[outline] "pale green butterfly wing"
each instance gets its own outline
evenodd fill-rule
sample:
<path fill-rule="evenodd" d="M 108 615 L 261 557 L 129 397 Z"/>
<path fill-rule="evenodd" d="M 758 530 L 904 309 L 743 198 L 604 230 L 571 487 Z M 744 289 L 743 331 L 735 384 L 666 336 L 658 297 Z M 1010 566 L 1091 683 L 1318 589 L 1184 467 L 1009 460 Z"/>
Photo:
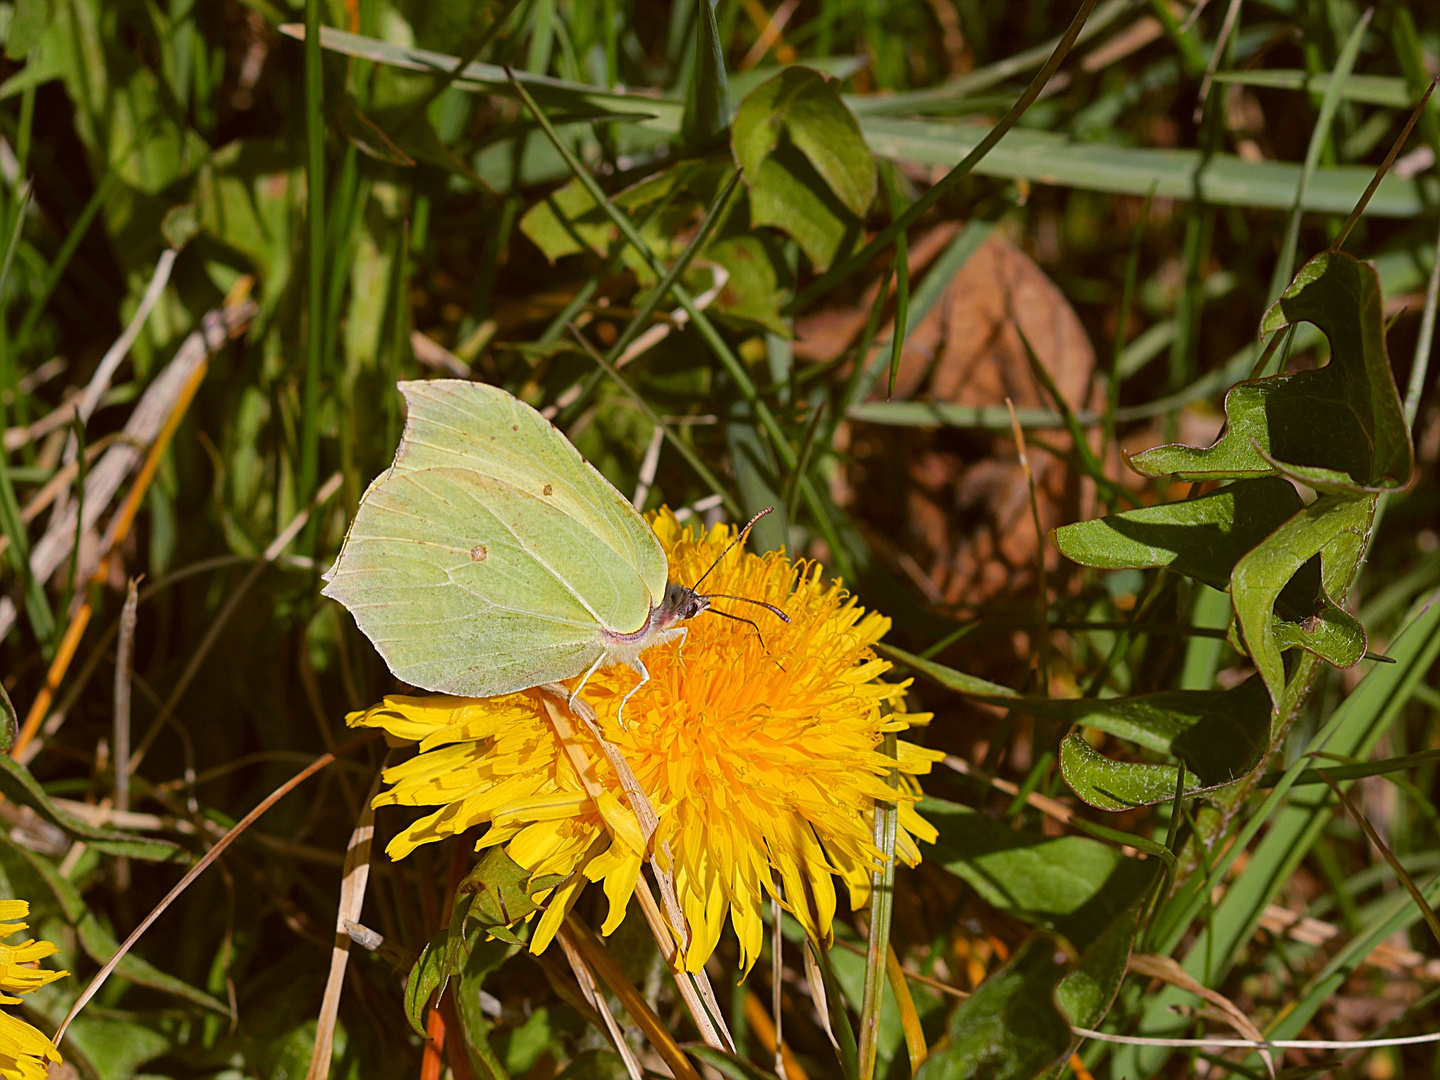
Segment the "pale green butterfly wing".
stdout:
<path fill-rule="evenodd" d="M 663 594 L 666 566 L 663 550 L 649 526 L 546 420 L 505 393 L 481 384 L 448 381 L 401 384 L 411 410 L 395 464 L 368 488 L 324 592 L 344 604 L 399 678 L 426 689 L 471 696 L 495 695 L 580 674 L 605 653 L 601 630 L 629 633 L 644 627 L 652 606 Z"/>
<path fill-rule="evenodd" d="M 406 431 L 393 468 L 395 472 L 450 466 L 472 470 L 543 498 L 594 533 L 637 573 L 657 603 L 666 585 L 667 563 L 659 541 L 634 508 L 543 416 L 502 389 L 461 379 L 400 382 L 408 409 Z M 613 629 L 631 631 L 643 623 L 647 611 L 643 603 L 638 611 L 615 611 L 605 624 Z"/>

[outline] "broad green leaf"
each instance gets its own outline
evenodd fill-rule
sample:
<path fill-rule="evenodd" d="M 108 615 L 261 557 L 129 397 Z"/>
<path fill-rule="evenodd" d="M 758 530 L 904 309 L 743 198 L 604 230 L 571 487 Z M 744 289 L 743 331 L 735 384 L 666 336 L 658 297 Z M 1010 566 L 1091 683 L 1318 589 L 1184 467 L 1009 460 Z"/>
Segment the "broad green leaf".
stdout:
<path fill-rule="evenodd" d="M 729 276 L 716 299 L 714 309 L 730 320 L 759 327 L 786 338 L 792 336 L 790 327 L 779 311 L 788 293 L 781 286 L 775 262 L 760 235 L 749 234 L 730 237 L 710 244 L 701 256 L 705 261 L 723 266 Z"/>
<path fill-rule="evenodd" d="M 859 131 L 858 124 L 839 96 L 837 84 L 811 68 L 790 66 L 749 94 L 737 112 L 731 133 L 735 160 L 742 167 L 750 193 L 752 224 L 774 226 L 796 238 L 817 270 L 827 268 L 874 199 L 876 176 L 874 161 Z"/>
<path fill-rule="evenodd" d="M 807 158 L 844 207 L 857 216 L 865 214 L 875 195 L 876 167 L 855 118 L 841 99 L 837 83 L 812 68 L 796 66 L 787 68 L 749 94 L 736 113 L 732 138 L 735 158 L 753 186 L 762 161 L 787 139 Z"/>
<path fill-rule="evenodd" d="M 1067 946 L 1047 934 L 1036 934 L 1026 941 L 1004 967 L 987 977 L 973 995 L 958 1005 L 948 1024 L 949 1045 L 929 1058 L 915 1074 L 915 1080 L 1029 1080 L 1042 1074 L 1065 1057 L 1073 1040 L 1069 1024 L 1057 1007 L 1057 986 L 1073 964 L 1074 956 Z"/>
<path fill-rule="evenodd" d="M 107 1080 L 131 1080 L 138 1075 L 146 1075 L 141 1066 L 165 1054 L 174 1047 L 174 1037 L 163 1033 L 164 1021 L 157 1017 L 149 1024 L 142 1022 L 145 1016 L 105 1015 L 96 1010 L 87 1010 L 78 1016 L 67 1032 L 66 1042 L 75 1048 L 74 1058 L 67 1050 L 65 1067 L 76 1069 L 75 1075 Z M 312 1041 L 314 1022 L 310 1024 Z"/>
<path fill-rule="evenodd" d="M 734 172 L 727 162 L 683 162 L 653 175 L 612 196 L 612 203 L 633 217 L 645 219 L 640 232 L 654 250 L 667 260 L 683 246 L 677 241 L 697 208 L 704 205 Z M 584 251 L 603 256 L 619 235 L 613 221 L 579 181 L 573 179 L 535 203 L 520 221 L 521 229 L 551 261 Z M 645 285 L 656 280 L 648 265 L 627 246 L 625 253 L 626 263 Z"/>
<path fill-rule="evenodd" d="M 1064 556 L 1082 565 L 1106 569 L 1165 567 L 1219 589 L 1227 589 L 1236 562 L 1304 506 L 1294 485 L 1277 476 L 1235 482 L 1201 497 L 1125 511 L 1102 518 L 1063 526 L 1052 531 L 1053 542 Z"/>
<path fill-rule="evenodd" d="M 1310 507 L 1287 522 L 1238 562 L 1232 575 L 1231 592 L 1239 633 L 1274 701 L 1279 702 L 1286 678 L 1280 652 L 1291 647 L 1305 648 L 1338 667 L 1348 667 L 1358 663 L 1365 653 L 1366 635 L 1358 621 L 1338 607 L 1335 601 L 1344 599 L 1368 543 L 1377 496 L 1352 499 L 1322 494 Z M 1289 623 L 1276 613 L 1276 603 L 1293 578 L 1317 556 L 1320 562 L 1316 613 L 1300 623 Z"/>
<path fill-rule="evenodd" d="M 1137 890 L 1129 905 L 1111 920 L 1081 949 L 1076 967 L 1063 978 L 1056 992 L 1056 1001 L 1073 1026 L 1093 1028 L 1105 1017 L 1117 995 L 1126 973 L 1140 919 L 1148 898 L 1148 879 L 1143 887 Z M 1158 871 L 1159 861 L 1148 863 L 1152 875 Z"/>
<path fill-rule="evenodd" d="M 1410 440 L 1385 348 L 1382 298 L 1376 269 L 1342 252 L 1326 252 L 1307 263 L 1261 325 L 1266 334 L 1300 321 L 1315 323 L 1330 341 L 1331 358 L 1323 368 L 1243 382 L 1230 389 L 1225 402 L 1227 422 L 1223 435 L 1209 448 L 1163 445 L 1134 456 L 1130 465 L 1145 475 L 1194 480 L 1289 474 L 1320 490 L 1360 493 L 1401 488 L 1409 482 L 1413 464 Z"/>
<path fill-rule="evenodd" d="M 73 838 L 84 841 L 95 850 L 108 854 L 150 861 L 189 861 L 189 852 L 169 841 L 138 836 L 90 825 L 57 807 L 28 770 L 8 755 L 0 755 L 0 794 L 19 804 L 30 807 L 45 820 L 61 829 Z"/>
<path fill-rule="evenodd" d="M 74 929 L 75 937 L 84 953 L 98 964 L 106 963 L 118 949 L 118 943 L 110 930 L 89 908 L 76 885 L 47 858 L 19 847 L 10 840 L 8 832 L 0 829 L 0 844 L 25 861 L 43 880 L 54 897 L 62 916 Z M 215 998 L 184 981 L 160 970 L 131 951 L 121 959 L 115 971 L 118 975 L 135 983 L 170 995 L 225 1017 L 230 1016 L 230 1009 Z"/>
<path fill-rule="evenodd" d="M 991 905 L 1043 929 L 1062 934 L 1079 952 L 1079 963 L 1060 983 L 1059 1000 L 1072 1023 L 1090 1027 L 1104 1017 L 1123 979 L 1140 909 L 1160 864 L 1128 857 L 1112 846 L 1084 836 L 1046 837 L 1013 829 L 965 806 L 926 796 L 918 808 L 940 833 L 933 847 L 936 862 L 971 885 Z"/>
<path fill-rule="evenodd" d="M 1116 761 L 1098 753 L 1077 733 L 1071 732 L 1060 743 L 1059 758 L 1062 777 L 1079 798 L 1091 806 L 1114 811 L 1161 803 L 1175 798 L 1178 766 L 1174 765 Z M 1199 777 L 1187 768 L 1183 794 L 1188 797 L 1222 785 L 1203 783 Z"/>
<path fill-rule="evenodd" d="M 916 809 L 937 828 L 938 837 L 933 846 L 934 861 L 972 886 L 988 904 L 1040 928 L 1062 934 L 1080 949 L 1089 944 L 1109 923 L 1116 919 L 1153 876 L 1153 864 L 1130 858 L 1112 846 L 1085 836 L 1048 837 L 1013 829 L 965 806 L 927 795 Z"/>
<path fill-rule="evenodd" d="M 817 273 L 827 269 L 841 251 L 847 248 L 859 234 L 860 222 L 834 196 L 807 158 L 791 143 L 786 142 L 744 174 L 749 187 L 750 216 L 753 226 L 773 226 L 796 240 Z"/>
<path fill-rule="evenodd" d="M 724 142 L 729 122 L 728 94 L 724 44 L 721 40 L 714 9 L 716 0 L 699 0 L 694 21 L 697 35 L 695 61 L 681 122 L 681 135 L 686 151 L 691 154 L 704 154 Z"/>
<path fill-rule="evenodd" d="M 24 60 L 40 42 L 55 15 L 55 0 L 16 0 L 9 24 L 5 47 L 6 58 L 13 60 Z"/>

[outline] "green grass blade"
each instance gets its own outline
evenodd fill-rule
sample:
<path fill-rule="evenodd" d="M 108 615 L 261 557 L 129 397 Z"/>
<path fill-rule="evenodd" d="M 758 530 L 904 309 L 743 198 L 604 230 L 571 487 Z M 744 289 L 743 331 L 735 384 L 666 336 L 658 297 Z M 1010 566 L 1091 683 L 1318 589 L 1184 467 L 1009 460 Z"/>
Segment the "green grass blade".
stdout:
<path fill-rule="evenodd" d="M 884 857 L 879 868 L 872 873 L 869 928 L 864 986 L 859 1018 L 858 1062 L 861 1080 L 872 1080 L 875 1071 L 894 899 L 895 861 L 898 815 L 897 803 L 876 803 L 874 811 L 874 842 Z M 896 736 L 894 732 L 886 732 L 879 752 L 893 758 L 896 753 Z M 893 787 L 898 786 L 898 770 L 892 769 L 886 781 Z"/>
<path fill-rule="evenodd" d="M 896 235 L 893 262 L 896 284 L 896 304 L 895 329 L 892 336 L 886 395 L 887 399 L 892 396 L 903 353 L 904 343 L 909 331 L 910 277 L 908 262 L 908 239 L 903 229 Z M 879 170 L 893 221 L 903 213 L 902 197 L 896 183 L 893 164 L 888 162 Z"/>
<path fill-rule="evenodd" d="M 1334 74 L 1327 87 L 1316 123 L 1311 135 L 1295 192 L 1294 200 L 1282 250 L 1271 281 L 1269 298 L 1271 302 L 1278 298 L 1293 275 L 1301 222 L 1308 188 L 1318 166 L 1321 155 L 1329 139 L 1340 97 L 1340 89 L 1353 67 L 1373 12 L 1373 7 L 1364 13 L 1347 38 L 1337 61 Z"/>
<path fill-rule="evenodd" d="M 325 120 L 323 112 L 323 58 L 320 33 L 320 0 L 307 0 L 304 54 L 306 144 L 306 187 L 308 240 L 307 249 L 308 289 L 307 356 L 303 388 L 302 421 L 297 501 L 302 504 L 308 501 L 317 484 L 319 457 L 320 390 L 323 371 L 327 308 L 325 290 Z M 305 553 L 313 553 L 315 528 L 313 518 L 306 530 Z"/>
<path fill-rule="evenodd" d="M 632 387 L 604 356 L 594 349 L 587 339 L 572 327 L 572 335 L 590 357 L 635 403 L 649 422 L 664 433 L 666 440 L 677 449 L 711 491 L 721 497 L 727 509 L 738 518 L 743 516 L 740 508 L 726 488 L 687 442 L 676 435 L 672 428 L 661 419 L 642 395 Z"/>

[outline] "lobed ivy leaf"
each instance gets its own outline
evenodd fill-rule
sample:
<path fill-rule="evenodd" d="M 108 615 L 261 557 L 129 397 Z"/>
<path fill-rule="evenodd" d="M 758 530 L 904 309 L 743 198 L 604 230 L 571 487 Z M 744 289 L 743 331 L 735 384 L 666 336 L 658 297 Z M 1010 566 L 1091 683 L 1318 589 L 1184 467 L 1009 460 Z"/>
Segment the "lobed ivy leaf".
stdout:
<path fill-rule="evenodd" d="M 27 768 L 6 754 L 0 754 L 0 794 L 16 803 L 30 807 L 41 817 L 75 839 L 80 840 L 102 853 L 148 861 L 165 861 L 188 862 L 190 857 L 186 850 L 169 841 L 138 836 L 90 825 L 57 807 Z"/>
<path fill-rule="evenodd" d="M 1068 1055 L 1072 1039 L 1071 1027 L 1057 1005 L 1057 987 L 1076 959 L 1069 946 L 1048 934 L 1037 933 L 1020 946 L 1008 963 L 985 979 L 973 994 L 955 1009 L 948 1024 L 948 1046 L 929 1057 L 915 1074 L 915 1080 L 969 1080 L 981 1076 L 989 1080 L 1027 1080 L 1041 1075 Z"/>
<path fill-rule="evenodd" d="M 1289 475 L 1319 490 L 1355 495 L 1404 488 L 1411 480 L 1414 453 L 1385 347 L 1382 296 L 1376 268 L 1342 252 L 1325 252 L 1309 261 L 1261 323 L 1264 334 L 1304 321 L 1314 323 L 1330 341 L 1331 358 L 1323 368 L 1244 381 L 1226 393 L 1226 429 L 1208 449 L 1173 444 L 1149 449 L 1129 459 L 1131 466 L 1144 475 L 1193 480 Z"/>
<path fill-rule="evenodd" d="M 1116 761 L 1099 753 L 1076 732 L 1071 732 L 1061 742 L 1058 754 L 1062 777 L 1078 797 L 1091 806 L 1107 810 L 1122 810 L 1165 802 L 1175 797 L 1179 765 Z M 1207 784 L 1187 768 L 1185 772 L 1184 798 L 1220 787 L 1225 784 Z"/>
<path fill-rule="evenodd" d="M 1257 767 L 1270 741 L 1271 704 L 1262 681 L 1253 678 L 1228 691 L 1171 691 L 1117 698 L 1052 698 L 1018 695 L 1005 687 L 966 674 L 882 643 L 877 649 L 952 690 L 977 699 L 1017 709 L 1038 717 L 1099 728 L 1152 750 L 1185 758 L 1201 789 L 1208 790 L 1238 780 Z M 1173 796 L 1175 782 L 1174 767 L 1170 767 L 1168 796 Z"/>
<path fill-rule="evenodd" d="M 1231 591 L 1238 631 L 1274 701 L 1278 704 L 1286 680 L 1281 652 L 1292 647 L 1305 648 L 1338 667 L 1351 667 L 1364 656 L 1367 640 L 1363 626 L 1335 603 L 1346 596 L 1366 549 L 1379 496 L 1372 495 L 1357 499 L 1327 493 L 1283 525 L 1238 561 L 1232 575 Z M 1277 604 L 1307 566 L 1315 579 L 1315 612 L 1301 622 L 1289 622 L 1276 612 Z"/>
<path fill-rule="evenodd" d="M 874 199 L 876 182 L 875 160 L 839 90 L 839 83 L 811 68 L 792 65 L 751 92 L 739 106 L 732 127 L 732 148 L 750 191 L 751 224 L 772 226 L 795 237 L 816 270 L 823 271 L 859 231 L 860 219 Z"/>
<path fill-rule="evenodd" d="M 1197 498 L 1134 509 L 1053 529 L 1051 539 L 1061 554 L 1081 565 L 1104 569 L 1164 567 L 1224 591 L 1229 587 L 1231 573 L 1237 561 L 1304 506 L 1293 484 L 1277 476 L 1237 481 Z"/>
<path fill-rule="evenodd" d="M 1259 765 L 1269 745 L 1272 711 L 1264 681 L 1253 677 L 1230 690 L 1214 691 L 1181 690 L 1103 699 L 1049 699 L 1024 708 L 1034 715 L 1090 726 L 1158 752 L 1183 758 L 1205 788 L 1222 786 L 1244 777 Z M 1175 776 L 1172 769 L 1169 792 L 1173 796 Z"/>

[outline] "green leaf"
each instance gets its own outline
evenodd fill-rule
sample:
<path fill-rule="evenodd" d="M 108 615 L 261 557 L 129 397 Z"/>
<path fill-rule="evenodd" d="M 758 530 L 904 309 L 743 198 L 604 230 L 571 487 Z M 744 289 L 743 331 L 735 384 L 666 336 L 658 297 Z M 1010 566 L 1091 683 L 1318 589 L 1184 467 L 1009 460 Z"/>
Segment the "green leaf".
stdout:
<path fill-rule="evenodd" d="M 6 754 L 0 756 L 0 794 L 15 802 L 29 807 L 45 820 L 78 840 L 82 840 L 97 851 L 107 854 L 149 861 L 189 862 L 190 855 L 184 849 L 169 841 L 142 837 L 90 825 L 62 810 L 55 805 L 27 768 Z"/>
<path fill-rule="evenodd" d="M 511 952 L 510 944 L 497 940 L 481 940 L 473 943 L 454 993 L 457 1014 L 464 1029 L 465 1042 L 473 1057 L 478 1058 L 494 1077 L 503 1077 L 505 1073 L 489 1041 L 489 1035 L 498 1024 L 481 1008 L 480 995 L 487 977 L 499 967 Z"/>
<path fill-rule="evenodd" d="M 1225 403 L 1227 422 L 1222 436 L 1208 449 L 1169 444 L 1133 456 L 1131 466 L 1144 475 L 1193 480 L 1288 474 L 1320 490 L 1357 494 L 1401 488 L 1409 483 L 1414 463 L 1410 440 L 1385 347 L 1382 297 L 1376 268 L 1341 252 L 1326 252 L 1307 263 L 1262 323 L 1262 332 L 1272 332 L 1301 321 L 1315 323 L 1330 341 L 1331 359 L 1323 368 L 1241 382 L 1228 392 Z"/>
<path fill-rule="evenodd" d="M 10 20 L 5 47 L 6 58 L 13 60 L 24 60 L 39 43 L 55 17 L 55 0 L 17 0 Z"/>
<path fill-rule="evenodd" d="M 612 92 L 595 87 L 518 70 L 514 73 L 540 105 L 551 111 L 604 118 L 611 121 L 636 121 L 673 135 L 680 130 L 682 107 L 680 102 L 639 95 Z M 398 68 L 434 74 L 452 72 L 459 57 L 354 34 L 331 27 L 321 27 L 322 48 Z M 452 84 L 455 88 L 475 93 L 517 97 L 504 68 L 478 61 L 468 64 Z M 279 29 L 283 34 L 304 40 L 304 24 L 284 24 Z"/>
<path fill-rule="evenodd" d="M 1324 95 L 1327 91 L 1334 76 L 1329 72 L 1310 73 L 1299 69 L 1254 69 L 1216 72 L 1213 77 L 1215 82 L 1288 90 L 1302 90 L 1313 95 Z M 1419 96 L 1410 92 L 1404 79 L 1387 76 L 1349 74 L 1342 80 L 1339 92 L 1340 99 L 1393 108 L 1413 109 L 1419 102 Z M 1433 98 L 1428 108 L 1435 111 L 1440 105 Z"/>
<path fill-rule="evenodd" d="M 1093 1028 L 1101 1022 L 1115 1000 L 1126 973 L 1140 919 L 1148 900 L 1148 879 L 1145 886 L 1137 890 L 1129 905 L 1103 927 L 1081 950 L 1076 967 L 1063 978 L 1056 992 L 1057 1002 L 1073 1026 Z M 1152 876 L 1160 870 L 1158 860 L 1148 863 Z"/>
<path fill-rule="evenodd" d="M 564 880 L 563 875 L 547 875 L 537 878 L 509 857 L 502 848 L 490 848 L 459 886 L 456 895 L 457 911 L 465 899 L 463 921 L 475 923 L 492 936 L 511 943 L 522 943 L 508 927 L 532 913 L 540 906 L 531 898 L 535 894 L 553 888 Z"/>
<path fill-rule="evenodd" d="M 1075 141 L 1060 133 L 1018 128 L 1007 133 L 975 167 L 975 174 L 1006 178 L 1026 178 L 1058 186 L 1143 197 L 1153 190 L 1156 198 L 1200 199 L 1208 204 L 1291 210 L 1303 166 L 1298 163 L 1271 161 L 1251 162 L 1232 154 L 1202 154 L 1200 150 L 1118 146 Z M 875 155 L 930 166 L 953 167 L 986 136 L 989 127 L 966 122 L 906 119 L 867 115 L 859 120 L 866 140 Z M 1307 211 L 1348 214 L 1375 174 L 1373 165 L 1317 167 L 1305 192 L 1304 207 Z M 1410 219 L 1426 212 L 1437 189 L 1433 179 L 1403 178 L 1392 172 L 1383 179 L 1366 211 L 1367 215 Z"/>
<path fill-rule="evenodd" d="M 1304 506 L 1294 485 L 1276 476 L 1235 482 L 1201 497 L 1126 511 L 1098 519 L 1066 525 L 1052 531 L 1052 540 L 1062 554 L 1078 564 L 1105 569 L 1164 567 L 1222 590 L 1228 588 L 1232 571 L 1240 558 Z"/>
<path fill-rule="evenodd" d="M 438 932 L 424 948 L 410 971 L 405 984 L 404 1002 L 406 1018 L 414 1031 L 422 1037 L 426 1037 L 426 1025 L 425 1010 L 433 995 L 442 992 L 452 972 L 447 969 L 446 957 L 449 932 L 447 928 Z"/>
<path fill-rule="evenodd" d="M 915 1080 L 1026 1080 L 1039 1076 L 1067 1056 L 1072 1040 L 1070 1026 L 1056 1004 L 1057 986 L 1075 961 L 1070 948 L 1049 935 L 1038 933 L 1026 941 L 1004 967 L 987 977 L 974 994 L 957 1007 L 948 1022 L 949 1046 L 927 1059 L 915 1075 Z"/>
<path fill-rule="evenodd" d="M 723 266 L 729 275 L 715 302 L 715 310 L 729 320 L 759 327 L 785 338 L 791 337 L 791 330 L 787 320 L 781 317 L 780 308 L 786 298 L 786 290 L 782 289 L 776 264 L 762 238 L 753 234 L 732 237 L 710 244 L 702 256 L 705 261 Z"/>
<path fill-rule="evenodd" d="M 933 848 L 935 862 L 971 885 L 988 904 L 1045 930 L 1062 934 L 1079 948 L 1089 944 L 1105 926 L 1115 919 L 1153 877 L 1154 864 L 1128 857 L 1114 847 L 1088 837 L 1071 835 L 1056 838 L 1015 830 L 968 807 L 927 795 L 916 808 L 939 832 Z"/>
<path fill-rule="evenodd" d="M 876 649 L 961 694 L 1052 720 L 1095 727 L 1159 752 L 1184 757 L 1203 791 L 1236 781 L 1257 767 L 1269 742 L 1271 711 L 1265 688 L 1259 680 L 1251 679 L 1228 691 L 1181 690 L 1117 698 L 1050 698 L 1018 695 L 1008 688 L 982 680 L 882 643 Z M 1174 766 L 1143 766 L 1147 768 L 1168 769 L 1169 787 L 1160 799 L 1174 797 L 1175 775 Z"/>
<path fill-rule="evenodd" d="M 118 951 L 118 944 L 111 932 L 88 907 L 77 886 L 60 872 L 51 861 L 41 855 L 26 850 L 13 843 L 6 831 L 0 829 L 0 845 L 21 858 L 42 878 L 54 897 L 63 917 L 74 928 L 76 940 L 86 955 L 99 964 L 105 964 Z M 135 983 L 173 996 L 225 1017 L 231 1016 L 230 1008 L 213 997 L 183 981 L 158 969 L 131 951 L 121 959 L 116 969 L 116 974 Z"/>
<path fill-rule="evenodd" d="M 0 754 L 8 755 L 13 746 L 18 733 L 18 718 L 10 698 L 4 687 L 0 684 Z"/>
<path fill-rule="evenodd" d="M 876 179 L 875 162 L 859 131 L 858 124 L 841 99 L 837 84 L 809 67 L 788 67 L 747 96 L 737 112 L 732 131 L 733 152 L 750 189 L 752 224 L 774 226 L 796 238 L 817 270 L 826 269 L 851 234 L 858 234 L 859 220 L 874 199 Z"/>
<path fill-rule="evenodd" d="M 1019 699 L 1020 695 L 1010 688 L 975 677 L 882 642 L 874 646 L 879 653 L 900 662 L 932 679 L 940 685 L 965 695 L 985 700 L 1004 699 Z"/>
<path fill-rule="evenodd" d="M 733 143 L 736 162 L 753 177 L 760 165 L 787 138 L 809 161 L 844 206 L 856 217 L 865 213 L 875 196 L 876 172 L 874 160 L 859 131 L 858 123 L 839 95 L 838 84 L 812 68 L 793 65 L 754 90 L 741 105 L 735 120 Z"/>
<path fill-rule="evenodd" d="M 1108 1011 L 1123 978 L 1140 912 L 1160 864 L 1128 857 L 1112 846 L 1084 836 L 1046 837 L 1013 829 L 967 807 L 927 796 L 917 808 L 939 831 L 933 849 L 936 862 L 971 885 L 987 903 L 1040 928 L 1063 935 L 1079 951 L 1079 963 L 1060 983 L 1059 1000 L 1072 1023 L 1092 1027 Z"/>
<path fill-rule="evenodd" d="M 1174 798 L 1177 786 L 1177 772 L 1180 766 L 1116 761 L 1098 753 L 1077 733 L 1072 732 L 1060 742 L 1059 759 L 1062 777 L 1080 799 L 1096 808 L 1115 811 L 1164 802 Z M 1204 783 L 1190 770 L 1186 769 L 1184 795 L 1188 797 L 1222 785 Z"/>
<path fill-rule="evenodd" d="M 681 123 L 682 141 L 688 154 L 705 154 L 724 142 L 729 123 L 729 107 L 724 44 L 721 40 L 714 9 L 716 0 L 699 0 L 695 18 L 696 34 L 696 57 Z"/>
<path fill-rule="evenodd" d="M 1366 634 L 1359 622 L 1335 604 L 1344 598 L 1366 550 L 1378 496 L 1353 499 L 1323 494 L 1309 508 L 1294 516 L 1238 562 L 1232 575 L 1231 591 L 1238 630 L 1274 701 L 1279 702 L 1286 678 L 1280 652 L 1289 647 L 1305 648 L 1338 667 L 1351 667 L 1365 655 Z M 1316 606 L 1315 613 L 1300 623 L 1288 622 L 1275 612 L 1277 602 L 1288 585 L 1319 556 L 1318 589 L 1311 599 Z"/>
<path fill-rule="evenodd" d="M 1104 699 L 1048 699 L 1019 706 L 1034 715 L 1090 726 L 1128 740 L 1153 751 L 1181 757 L 1206 788 L 1218 787 L 1242 778 L 1259 765 L 1270 743 L 1271 703 L 1263 681 L 1253 677 L 1227 691 L 1182 690 Z M 1171 769 L 1169 795 L 1173 797 L 1175 777 Z"/>

